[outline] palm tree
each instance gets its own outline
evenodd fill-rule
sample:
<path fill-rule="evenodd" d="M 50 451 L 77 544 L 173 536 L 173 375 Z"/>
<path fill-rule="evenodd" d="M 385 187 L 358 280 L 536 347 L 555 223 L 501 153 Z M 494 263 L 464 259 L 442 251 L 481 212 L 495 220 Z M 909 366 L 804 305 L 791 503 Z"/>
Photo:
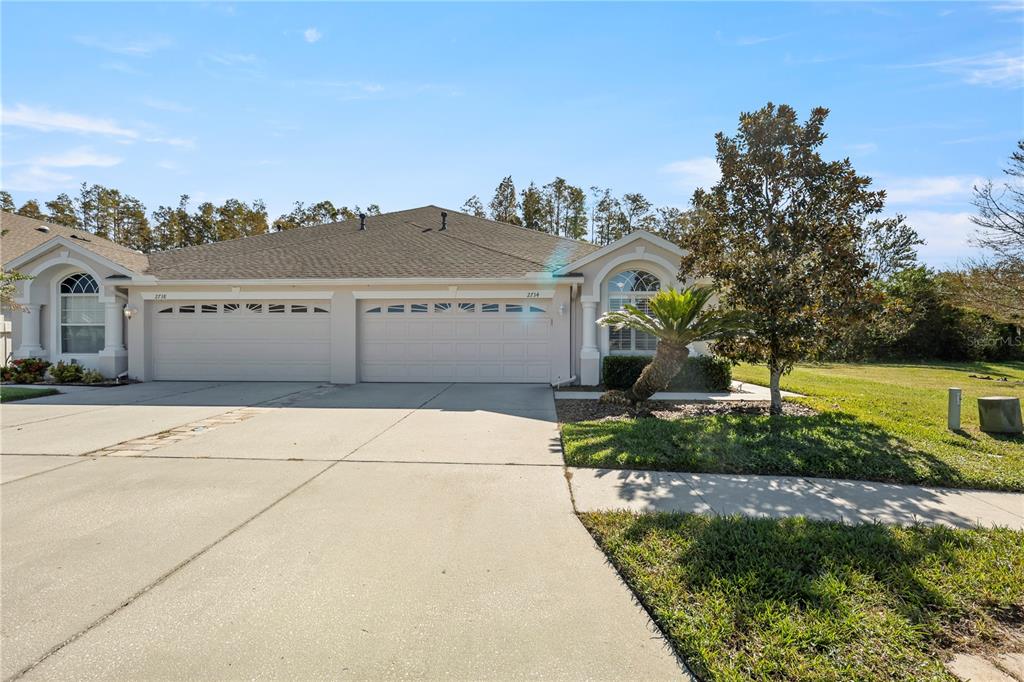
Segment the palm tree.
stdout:
<path fill-rule="evenodd" d="M 659 292 L 648 301 L 649 313 L 627 304 L 622 309 L 606 313 L 596 322 L 618 330 L 627 328 L 652 335 L 659 340 L 653 360 L 645 367 L 632 387 L 625 391 L 608 391 L 601 399 L 614 402 L 627 402 L 633 405 L 648 400 L 657 392 L 665 389 L 679 372 L 689 355 L 688 344 L 713 339 L 725 333 L 741 331 L 745 326 L 745 316 L 738 311 L 724 311 L 704 308 L 715 291 L 709 287 L 694 285 L 682 290 L 670 289 Z"/>

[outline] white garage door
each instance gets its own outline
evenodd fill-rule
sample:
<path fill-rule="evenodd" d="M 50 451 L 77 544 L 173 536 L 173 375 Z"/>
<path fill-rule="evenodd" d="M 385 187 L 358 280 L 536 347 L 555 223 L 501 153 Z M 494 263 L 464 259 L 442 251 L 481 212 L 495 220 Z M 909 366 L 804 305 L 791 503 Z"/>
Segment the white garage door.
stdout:
<path fill-rule="evenodd" d="M 547 382 L 550 378 L 551 330 L 550 301 L 395 301 L 364 301 L 360 308 L 360 380 L 368 382 L 406 381 L 443 382 Z"/>
<path fill-rule="evenodd" d="M 157 380 L 318 381 L 330 378 L 330 310 L 327 301 L 197 301 L 193 302 L 155 302 L 153 310 L 153 341 L 154 375 Z"/>

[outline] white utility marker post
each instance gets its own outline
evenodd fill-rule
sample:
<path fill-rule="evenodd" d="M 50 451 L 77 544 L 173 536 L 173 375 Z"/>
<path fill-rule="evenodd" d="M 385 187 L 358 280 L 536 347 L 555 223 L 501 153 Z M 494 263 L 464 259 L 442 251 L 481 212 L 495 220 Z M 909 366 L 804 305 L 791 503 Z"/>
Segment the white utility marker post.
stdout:
<path fill-rule="evenodd" d="M 949 388 L 948 393 L 948 414 L 947 418 L 948 428 L 953 431 L 959 431 L 961 427 L 961 388 Z"/>

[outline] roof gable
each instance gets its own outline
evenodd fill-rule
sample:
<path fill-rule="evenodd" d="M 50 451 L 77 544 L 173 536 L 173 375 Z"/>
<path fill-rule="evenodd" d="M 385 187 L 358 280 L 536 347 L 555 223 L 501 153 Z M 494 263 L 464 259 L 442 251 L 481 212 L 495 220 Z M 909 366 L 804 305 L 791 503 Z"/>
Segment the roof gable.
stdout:
<path fill-rule="evenodd" d="M 50 222 L 0 211 L 0 247 L 5 269 L 11 263 L 20 262 L 25 254 L 35 251 L 45 244 L 58 238 L 65 240 L 71 245 L 91 252 L 117 265 L 114 269 L 124 269 L 131 272 L 142 273 L 149 263 L 146 255 L 85 231 Z"/>

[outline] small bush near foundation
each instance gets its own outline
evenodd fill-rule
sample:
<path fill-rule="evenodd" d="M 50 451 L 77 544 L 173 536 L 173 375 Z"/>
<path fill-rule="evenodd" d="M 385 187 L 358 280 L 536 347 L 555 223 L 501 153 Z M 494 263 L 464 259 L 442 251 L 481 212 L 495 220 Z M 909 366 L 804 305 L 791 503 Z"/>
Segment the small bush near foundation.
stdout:
<path fill-rule="evenodd" d="M 41 382 L 44 378 L 47 368 L 51 366 L 48 361 L 38 358 L 24 358 L 14 360 L 8 365 L 0 367 L 0 381 L 7 383 L 29 384 Z"/>
<path fill-rule="evenodd" d="M 670 385 L 670 390 L 679 391 L 726 391 L 730 389 L 732 378 L 732 364 L 727 360 L 709 355 L 690 357 Z M 652 358 L 648 356 L 606 356 L 603 361 L 603 384 L 608 389 L 626 389 L 632 386 L 644 368 Z"/>
<path fill-rule="evenodd" d="M 91 369 L 87 369 L 82 372 L 81 381 L 86 384 L 94 384 L 104 382 L 104 376 L 97 370 Z"/>
<path fill-rule="evenodd" d="M 60 361 L 50 368 L 50 374 L 57 383 L 76 383 L 82 381 L 83 375 L 83 368 L 74 361 L 66 363 L 64 361 Z"/>

